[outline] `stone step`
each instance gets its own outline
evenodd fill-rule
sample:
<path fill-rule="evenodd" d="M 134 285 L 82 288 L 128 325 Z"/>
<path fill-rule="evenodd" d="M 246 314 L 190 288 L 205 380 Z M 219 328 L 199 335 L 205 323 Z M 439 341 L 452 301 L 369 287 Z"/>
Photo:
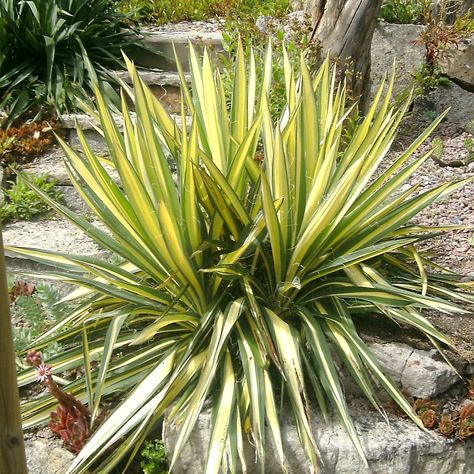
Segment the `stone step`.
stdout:
<path fill-rule="evenodd" d="M 37 157 L 34 161 L 22 167 L 26 172 L 38 175 L 42 175 L 47 174 L 51 179 L 55 180 L 65 195 L 66 203 L 70 200 L 71 204 L 71 209 L 77 212 L 80 207 L 79 202 L 72 202 L 71 191 L 67 189 L 72 187 L 71 181 L 65 167 L 63 158 L 65 153 L 59 146 L 55 146 L 53 149 L 46 153 Z M 97 151 L 105 150 L 105 144 L 101 136 L 96 131 L 86 130 L 84 133 L 92 146 Z M 116 183 L 119 183 L 119 178 L 117 172 L 105 164 L 104 166 Z M 77 141 L 77 133 L 73 147 L 79 145 Z"/>
<path fill-rule="evenodd" d="M 139 66 L 138 71 L 143 80 L 150 88 L 153 93 L 171 113 L 180 113 L 181 107 L 180 78 L 177 72 L 154 68 L 140 68 Z M 121 80 L 128 84 L 133 83 L 129 74 L 125 69 L 120 71 L 109 71 L 110 76 Z M 185 73 L 186 80 L 190 83 L 190 77 L 189 73 Z"/>
<path fill-rule="evenodd" d="M 175 87 L 179 88 L 181 81 L 178 73 L 174 71 L 168 71 L 157 68 L 149 68 L 137 67 L 137 71 L 144 82 L 151 87 Z M 116 77 L 122 80 L 128 84 L 132 84 L 132 80 L 127 70 L 114 70 L 108 72 L 112 77 Z M 188 82 L 190 82 L 190 74 L 185 72 L 185 77 Z"/>
<path fill-rule="evenodd" d="M 184 71 L 189 71 L 189 44 L 192 43 L 198 52 L 202 52 L 205 47 L 215 57 L 224 52 L 224 48 L 222 42 L 222 33 L 219 31 L 201 31 L 190 29 L 188 31 L 172 30 L 165 30 L 153 28 L 142 28 L 143 42 L 151 51 L 141 50 L 137 51 L 134 55 L 134 59 L 137 64 L 145 67 L 158 68 L 175 72 L 177 68 L 174 49 Z"/>
<path fill-rule="evenodd" d="M 65 132 L 67 141 L 74 147 L 80 147 L 79 141 L 76 128 L 80 127 L 93 150 L 99 153 L 104 153 L 108 151 L 104 140 L 100 133 L 98 133 L 95 127 L 99 125 L 97 121 L 87 114 L 76 113 L 74 114 L 65 114 L 61 115 L 60 120 L 61 125 Z M 123 130 L 123 119 L 120 115 L 114 114 L 113 117 L 120 130 Z M 178 127 L 181 127 L 182 119 L 180 115 L 172 115 L 173 119 L 175 120 Z M 191 117 L 186 117 L 187 125 L 191 125 Z M 130 113 L 132 120 L 134 120 L 135 112 Z"/>
<path fill-rule="evenodd" d="M 111 254 L 106 250 L 101 248 L 81 230 L 67 220 L 59 216 L 41 220 L 19 221 L 6 224 L 3 229 L 4 246 L 13 246 L 34 248 L 61 253 L 66 253 L 104 258 Z M 28 258 L 14 255 L 10 250 L 5 251 L 7 271 L 14 274 L 21 272 L 40 272 L 48 268 Z M 90 224 L 105 231 L 107 229 L 98 221 L 94 221 Z"/>

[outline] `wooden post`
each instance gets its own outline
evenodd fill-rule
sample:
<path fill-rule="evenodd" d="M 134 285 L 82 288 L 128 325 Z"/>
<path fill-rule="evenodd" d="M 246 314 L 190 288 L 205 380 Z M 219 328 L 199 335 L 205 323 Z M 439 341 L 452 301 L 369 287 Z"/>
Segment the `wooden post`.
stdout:
<path fill-rule="evenodd" d="M 0 227 L 0 474 L 27 474 L 23 435 L 21 424 L 18 387 L 17 383 L 14 351 L 10 316 L 3 243 Z"/>
<path fill-rule="evenodd" d="M 341 71 L 344 72 L 345 63 L 350 62 L 349 66 L 352 71 L 352 77 L 350 83 L 351 89 L 355 98 L 360 98 L 360 107 L 364 111 L 368 104 L 370 89 L 370 53 L 373 34 L 382 0 L 306 0 L 305 9 L 312 19 L 314 39 L 320 41 L 324 55 L 328 54 L 333 58 L 339 58 Z"/>

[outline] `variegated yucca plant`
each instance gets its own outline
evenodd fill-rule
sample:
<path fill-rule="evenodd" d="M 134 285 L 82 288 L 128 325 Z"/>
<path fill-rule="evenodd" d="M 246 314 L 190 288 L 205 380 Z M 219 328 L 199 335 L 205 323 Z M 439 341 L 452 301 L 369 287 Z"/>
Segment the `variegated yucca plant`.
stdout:
<path fill-rule="evenodd" d="M 318 463 L 318 450 L 308 416 L 308 401 L 314 400 L 325 417 L 334 410 L 363 459 L 365 454 L 347 407 L 335 357 L 346 367 L 366 397 L 384 415 L 377 393 L 381 386 L 419 427 L 423 426 L 409 404 L 358 334 L 355 319 L 374 313 L 419 330 L 436 345 L 450 343 L 420 312 L 427 307 L 448 313 L 462 313 L 459 302 L 473 300 L 457 276 L 432 264 L 415 244 L 447 229 L 410 225 L 410 220 L 423 209 L 464 185 L 468 180 L 451 183 L 420 193 L 418 186 L 402 187 L 431 154 L 413 155 L 443 117 L 435 121 L 381 174 L 376 171 L 392 145 L 405 111 L 390 106 L 393 77 L 383 99 L 383 83 L 369 111 L 348 137 L 346 127 L 350 113 L 343 82 L 338 84 L 327 60 L 312 78 L 303 60 L 298 78 L 285 58 L 287 108 L 275 125 L 267 107 L 271 89 L 271 50 L 267 54 L 263 83 L 257 87 L 254 57 L 246 64 L 241 46 L 235 61 L 235 80 L 230 100 L 225 96 L 220 75 L 205 52 L 202 61 L 191 48 L 191 89 L 181 71 L 183 100 L 181 122 L 174 120 L 144 84 L 129 61 L 134 89 L 125 87 L 122 100 L 123 132 L 116 123 L 102 95 L 97 92 L 97 117 L 111 157 L 105 160 L 95 154 L 79 129 L 83 152 L 79 154 L 63 142 L 66 168 L 79 193 L 107 230 L 97 227 L 40 192 L 44 199 L 102 246 L 123 260 L 117 265 L 96 258 L 17 248 L 11 250 L 52 267 L 45 276 L 80 286 L 63 301 L 79 304 L 71 314 L 35 341 L 37 350 L 55 341 L 70 349 L 49 360 L 56 374 L 84 365 L 86 374 L 63 388 L 88 405 L 94 423 L 107 396 L 121 394 L 122 401 L 96 430 L 67 473 L 109 472 L 126 459 L 131 460 L 148 434 L 165 416 L 180 428 L 175 450 L 171 455 L 171 471 L 208 398 L 212 401 L 212 431 L 207 452 L 206 473 L 265 471 L 265 451 L 271 444 L 284 472 L 287 468 L 279 420 L 282 409 L 292 414 L 303 449 L 314 468 Z M 25 428 L 44 422 L 55 405 L 53 397 L 46 395 L 23 404 Z M 20 385 L 31 383 L 36 375 L 31 368 L 19 372 Z M 120 178 L 120 186 L 109 177 L 105 164 L 114 166 Z M 247 437 L 254 448 L 255 457 L 245 459 Z M 135 104 L 136 116 L 130 114 L 127 97 Z"/>

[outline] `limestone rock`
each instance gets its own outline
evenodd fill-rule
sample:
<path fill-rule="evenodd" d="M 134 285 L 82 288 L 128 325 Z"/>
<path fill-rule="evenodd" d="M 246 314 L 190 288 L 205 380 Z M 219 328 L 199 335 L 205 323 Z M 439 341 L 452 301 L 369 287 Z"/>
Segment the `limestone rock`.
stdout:
<path fill-rule="evenodd" d="M 341 424 L 335 418 L 325 423 L 318 411 L 311 409 L 311 423 L 323 463 L 319 472 L 323 474 L 380 474 L 384 473 L 399 474 L 413 473 L 420 474 L 469 474 L 474 468 L 474 440 L 463 443 L 451 441 L 435 433 L 426 434 L 410 421 L 392 417 L 389 424 L 359 396 L 350 396 L 348 404 L 370 467 L 365 467 Z M 447 364 L 434 359 L 435 351 L 417 350 L 405 344 L 393 343 L 381 344 L 375 343 L 368 345 L 394 380 L 406 388 L 416 397 L 432 397 L 444 392 L 459 381 L 458 376 Z M 200 416 L 188 442 L 182 451 L 174 472 L 178 474 L 192 473 L 197 474 L 204 472 L 206 449 L 210 438 L 211 422 L 211 411 L 207 408 Z M 310 473 L 311 469 L 300 444 L 294 421 L 285 411 L 280 416 L 283 442 L 290 473 Z M 165 420 L 163 427 L 163 438 L 167 451 L 172 454 L 180 428 Z M 270 445 L 266 451 L 266 474 L 282 473 L 273 449 Z M 249 462 L 254 458 L 251 445 L 249 441 L 244 448 Z M 248 472 L 257 472 L 257 468 L 248 465 Z M 271 439 L 269 432 L 267 438 Z"/>
<path fill-rule="evenodd" d="M 448 50 L 443 53 L 438 62 L 440 68 L 443 74 L 450 78 L 451 80 L 470 92 L 474 92 L 474 34 L 472 36 L 461 41 L 458 45 L 450 47 Z"/>
<path fill-rule="evenodd" d="M 25 447 L 28 472 L 31 474 L 64 474 L 74 458 L 74 455 L 70 452 L 63 448 L 53 441 L 44 439 L 25 440 Z"/>
<path fill-rule="evenodd" d="M 51 178 L 55 180 L 59 186 L 67 186 L 71 185 L 71 182 L 63 161 L 64 153 L 61 148 L 54 148 L 53 150 L 36 158 L 35 160 L 24 167 L 26 171 L 38 175 L 46 174 Z M 117 184 L 119 182 L 119 176 L 115 169 L 106 164 L 104 167 Z M 100 140 L 99 135 L 91 130 L 84 132 L 91 135 L 86 137 L 91 140 Z M 77 148 L 78 143 L 72 141 L 71 146 Z M 97 151 L 98 146 L 92 146 Z"/>
<path fill-rule="evenodd" d="M 106 258 L 111 252 L 99 248 L 88 236 L 70 222 L 60 218 L 44 220 L 11 222 L 3 228 L 3 237 L 5 246 L 15 246 L 28 247 L 66 253 Z M 14 274 L 20 272 L 30 272 L 38 274 L 51 268 L 24 257 L 19 257 L 6 250 L 6 258 L 7 270 Z M 105 227 L 98 222 L 91 223 L 105 231 Z M 61 285 L 62 289 L 66 291 L 69 286 Z"/>
<path fill-rule="evenodd" d="M 62 193 L 63 199 L 65 204 L 67 208 L 80 215 L 85 215 L 87 216 L 92 214 L 92 212 L 89 208 L 76 189 L 72 186 L 56 186 L 54 189 Z"/>
<path fill-rule="evenodd" d="M 334 420 L 326 424 L 317 412 L 312 413 L 312 428 L 320 451 L 323 464 L 318 472 L 322 474 L 405 474 L 409 473 L 424 474 L 470 474 L 474 466 L 474 443 L 471 439 L 464 443 L 452 441 L 434 433 L 426 434 L 409 421 L 398 419 L 391 419 L 389 425 L 360 400 L 357 405 L 351 409 L 352 416 L 369 464 L 369 469 L 365 466 L 340 423 Z M 199 474 L 204 472 L 206 449 L 210 438 L 211 418 L 210 411 L 205 411 L 199 418 L 196 427 L 192 433 L 188 442 L 182 450 L 173 472 L 177 474 Z M 285 415 L 281 421 L 283 442 L 290 473 L 308 473 L 312 471 L 300 445 L 295 425 L 292 419 Z M 175 446 L 178 430 L 166 421 L 163 430 L 163 437 L 167 451 L 171 454 Z M 282 472 L 270 442 L 266 452 L 266 474 L 274 474 Z M 248 464 L 248 472 L 257 472 L 256 466 L 251 464 L 252 456 L 252 448 L 249 442 L 245 442 Z M 267 440 L 272 439 L 268 432 Z"/>
<path fill-rule="evenodd" d="M 420 96 L 415 100 L 414 109 L 414 113 L 422 120 L 427 123 L 431 122 L 435 118 L 450 107 L 450 111 L 439 127 L 440 129 L 453 126 L 459 129 L 470 132 L 474 122 L 474 94 L 463 89 L 454 83 L 448 86 L 443 86 L 425 96 Z"/>
<path fill-rule="evenodd" d="M 71 223 L 61 218 L 32 221 L 21 221 L 9 223 L 4 227 L 3 236 L 5 245 L 39 248 L 56 252 L 61 252 L 81 255 L 96 256 L 101 252 L 98 246 L 86 235 L 79 229 Z M 91 225 L 98 225 L 98 222 Z"/>
<path fill-rule="evenodd" d="M 381 23 L 376 26 L 371 47 L 371 71 L 372 89 L 371 94 L 373 97 L 385 73 L 390 74 L 396 60 L 396 78 L 394 90 L 395 95 L 400 93 L 412 84 L 412 80 L 411 73 L 419 69 L 424 60 L 424 49 L 422 45 L 412 43 L 418 38 L 423 27 L 418 25 L 398 25 L 385 23 Z"/>
<path fill-rule="evenodd" d="M 433 358 L 435 351 L 426 351 L 414 349 L 405 344 L 393 343 L 386 344 L 372 344 L 370 348 L 387 370 L 388 374 L 399 384 L 410 392 L 413 396 L 422 398 L 427 397 L 433 397 L 445 392 L 454 385 L 459 382 L 459 378 L 452 368 L 444 362 L 438 361 Z"/>

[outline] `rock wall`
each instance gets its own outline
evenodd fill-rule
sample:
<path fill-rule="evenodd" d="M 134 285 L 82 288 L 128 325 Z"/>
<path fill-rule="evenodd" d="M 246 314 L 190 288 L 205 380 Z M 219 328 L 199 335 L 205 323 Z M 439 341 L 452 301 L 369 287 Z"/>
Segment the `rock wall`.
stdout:
<path fill-rule="evenodd" d="M 450 440 L 432 431 L 426 432 L 415 426 L 413 422 L 390 415 L 388 422 L 369 405 L 365 399 L 359 397 L 350 383 L 344 383 L 351 413 L 369 465 L 365 465 L 339 421 L 335 419 L 325 422 L 317 409 L 310 409 L 312 428 L 321 456 L 320 474 L 471 474 L 474 470 L 474 439 L 463 442 Z M 433 397 L 448 390 L 460 381 L 458 375 L 444 362 L 435 359 L 435 351 L 416 350 L 405 344 L 390 343 L 386 344 L 374 344 L 370 346 L 391 377 L 417 397 Z M 205 472 L 205 455 L 211 433 L 211 413 L 209 409 L 201 414 L 188 442 L 182 451 L 173 473 L 180 474 L 200 474 Z M 300 443 L 294 421 L 284 412 L 280 420 L 284 447 L 290 473 L 299 474 L 312 472 Z M 167 452 L 172 454 L 180 428 L 165 420 L 163 427 L 163 438 Z M 279 465 L 277 457 L 269 442 L 266 452 L 266 474 L 279 474 L 283 472 Z M 245 448 L 248 462 L 254 458 L 251 443 L 247 442 Z M 257 472 L 257 466 L 248 465 L 248 473 Z M 267 438 L 271 439 L 269 432 Z"/>

